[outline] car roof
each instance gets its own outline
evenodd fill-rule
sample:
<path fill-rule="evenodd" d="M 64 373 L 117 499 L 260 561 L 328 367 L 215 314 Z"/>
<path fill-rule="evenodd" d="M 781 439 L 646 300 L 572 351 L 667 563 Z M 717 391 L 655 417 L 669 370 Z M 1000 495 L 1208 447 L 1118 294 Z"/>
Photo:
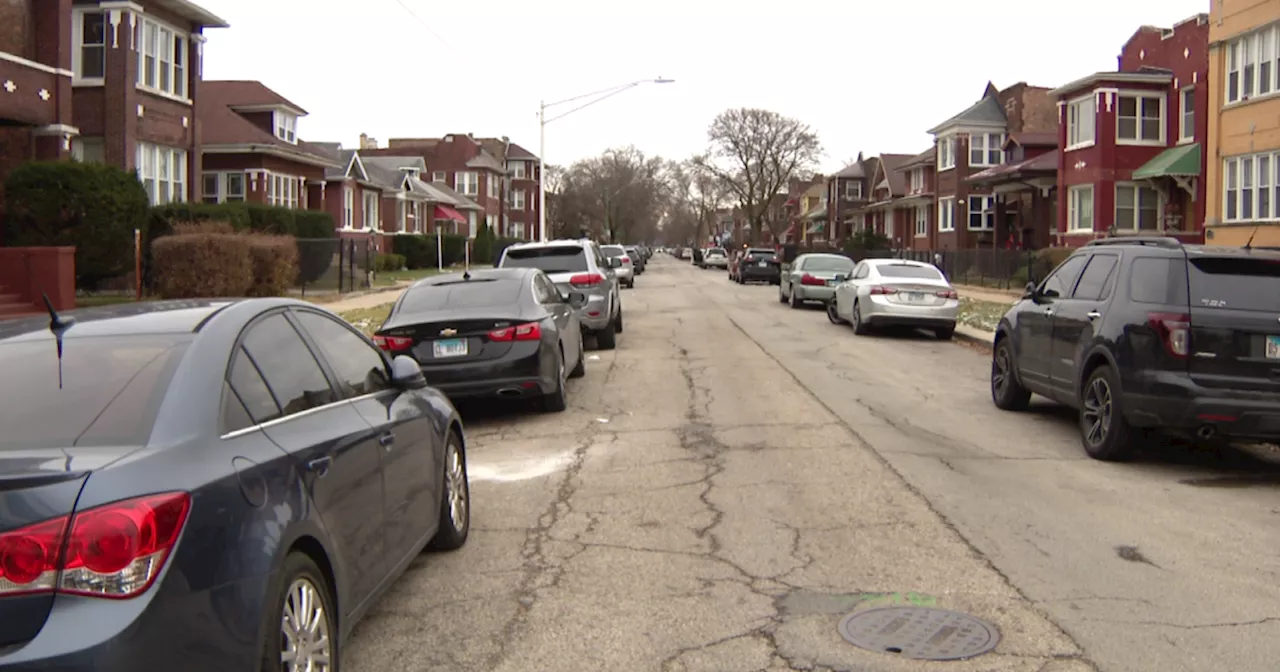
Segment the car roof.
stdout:
<path fill-rule="evenodd" d="M 844 255 L 832 253 L 806 253 L 799 256 L 802 257 L 831 258 L 846 259 L 844 260 L 854 261 L 849 257 Z"/>
<path fill-rule="evenodd" d="M 145 334 L 191 334 L 197 332 L 212 316 L 234 304 L 258 299 L 194 299 L 182 300 L 132 302 L 64 311 L 58 313 L 61 318 L 74 318 L 75 323 L 61 334 L 64 339 L 87 337 L 122 336 Z M 0 341 L 48 337 L 50 324 L 50 316 L 39 316 L 0 321 Z M 282 299 L 280 303 L 294 303 Z"/>
<path fill-rule="evenodd" d="M 625 249 L 625 246 L 618 244 L 603 244 L 600 248 L 610 248 Z"/>
<path fill-rule="evenodd" d="M 556 239 L 545 241 L 531 241 L 512 244 L 505 249 L 523 249 L 556 246 L 570 246 L 583 247 L 592 243 L 592 241 L 585 239 Z"/>
<path fill-rule="evenodd" d="M 416 281 L 411 287 L 425 287 L 454 284 L 470 280 L 500 280 L 504 279 L 517 280 L 539 272 L 538 269 L 524 268 L 509 268 L 478 269 L 462 273 L 448 273 L 431 276 Z"/>
<path fill-rule="evenodd" d="M 908 259 L 886 258 L 870 258 L 863 261 L 873 266 L 888 265 L 905 265 L 922 267 L 935 268 L 932 264 Z"/>

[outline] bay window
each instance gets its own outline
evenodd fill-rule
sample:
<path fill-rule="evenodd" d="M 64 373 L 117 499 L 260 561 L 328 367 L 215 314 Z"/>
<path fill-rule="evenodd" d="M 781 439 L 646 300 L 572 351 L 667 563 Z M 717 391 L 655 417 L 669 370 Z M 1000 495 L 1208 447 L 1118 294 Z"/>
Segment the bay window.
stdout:
<path fill-rule="evenodd" d="M 180 149 L 139 142 L 136 146 L 136 157 L 137 175 L 145 190 L 152 205 L 186 201 L 187 153 Z"/>
<path fill-rule="evenodd" d="M 1280 152 L 1267 152 L 1243 156 L 1230 157 L 1224 160 L 1224 200 L 1222 218 L 1224 222 L 1242 222 L 1280 220 Z"/>
<path fill-rule="evenodd" d="M 1160 199 L 1159 192 L 1152 188 L 1135 184 L 1123 184 L 1116 185 L 1115 226 L 1119 231 L 1147 232 L 1160 230 Z"/>
<path fill-rule="evenodd" d="M 1091 146 L 1095 143 L 1096 133 L 1096 101 L 1095 94 L 1091 92 L 1087 97 L 1070 102 L 1067 107 L 1068 136 L 1067 141 L 1067 150 Z"/>
<path fill-rule="evenodd" d="M 512 161 L 508 163 L 508 169 L 510 174 L 513 179 L 526 179 L 526 162 L 522 161 Z"/>
<path fill-rule="evenodd" d="M 524 190 L 517 189 L 512 191 L 512 209 L 516 211 L 522 211 L 526 210 L 526 194 Z"/>
<path fill-rule="evenodd" d="M 1164 143 L 1163 109 L 1165 100 L 1163 94 L 1141 94 L 1131 93 L 1119 95 L 1117 106 L 1117 141 L 1122 144 L 1153 143 Z"/>
<path fill-rule="evenodd" d="M 969 149 L 969 165 L 987 167 L 998 165 L 1002 162 L 1003 154 L 1002 148 L 1004 137 L 1002 133 L 974 133 L 969 136 L 970 140 Z"/>
<path fill-rule="evenodd" d="M 968 197 L 968 230 L 994 231 L 995 215 L 995 197 L 990 195 L 978 195 Z"/>
<path fill-rule="evenodd" d="M 151 18 L 143 16 L 138 18 L 135 30 L 135 43 L 138 54 L 136 83 L 146 90 L 185 99 L 187 92 L 187 57 L 188 37 L 174 29 Z"/>
<path fill-rule="evenodd" d="M 1094 193 L 1092 185 L 1076 185 L 1068 188 L 1068 232 L 1094 232 Z"/>
<path fill-rule="evenodd" d="M 202 189 L 202 201 L 206 203 L 216 203 L 241 202 L 245 201 L 245 174 L 240 172 L 205 172 L 203 176 Z"/>
<path fill-rule="evenodd" d="M 273 173 L 267 173 L 265 177 L 267 189 L 267 205 L 298 209 L 300 202 L 300 190 L 299 186 L 300 178 L 296 176 Z"/>
<path fill-rule="evenodd" d="M 73 44 L 72 59 L 72 66 L 74 77 L 80 80 L 101 80 L 105 76 L 106 28 L 106 17 L 104 12 L 92 9 L 81 10 L 77 9 L 73 12 L 72 33 Z"/>
<path fill-rule="evenodd" d="M 454 189 L 461 194 L 468 196 L 477 196 L 479 193 L 479 175 L 475 172 L 464 172 L 455 173 Z"/>
<path fill-rule="evenodd" d="M 955 197 L 949 197 L 938 200 L 938 232 L 950 232 L 955 230 Z"/>
<path fill-rule="evenodd" d="M 937 159 L 937 170 L 942 171 L 955 168 L 955 137 L 945 137 L 938 140 Z"/>

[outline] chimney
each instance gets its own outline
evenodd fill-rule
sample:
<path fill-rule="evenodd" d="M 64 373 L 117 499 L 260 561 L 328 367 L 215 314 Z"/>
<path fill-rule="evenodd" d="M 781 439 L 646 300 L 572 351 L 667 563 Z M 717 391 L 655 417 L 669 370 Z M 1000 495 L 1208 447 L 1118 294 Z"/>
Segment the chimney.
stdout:
<path fill-rule="evenodd" d="M 365 133 L 361 133 L 360 136 L 359 149 L 364 150 L 378 149 L 378 142 L 376 139 L 369 136 Z"/>

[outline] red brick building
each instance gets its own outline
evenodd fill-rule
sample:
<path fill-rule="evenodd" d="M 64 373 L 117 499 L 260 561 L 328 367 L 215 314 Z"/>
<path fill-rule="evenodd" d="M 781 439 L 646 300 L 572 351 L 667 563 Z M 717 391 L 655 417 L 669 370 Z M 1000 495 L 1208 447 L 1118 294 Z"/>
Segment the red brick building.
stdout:
<path fill-rule="evenodd" d="M 903 162 L 896 170 L 901 173 L 905 191 L 897 205 L 903 213 L 904 221 L 897 225 L 901 230 L 900 247 L 904 249 L 921 250 L 934 249 L 933 221 L 935 212 L 936 168 L 936 148 L 931 148 Z"/>
<path fill-rule="evenodd" d="M 841 241 L 854 231 L 863 227 L 864 215 L 861 210 L 870 202 L 871 189 L 868 182 L 877 169 L 878 157 L 864 158 L 860 151 L 856 159 L 846 167 L 830 176 L 826 180 L 827 207 L 828 225 L 831 229 L 830 238 L 833 242 Z"/>
<path fill-rule="evenodd" d="M 863 209 L 865 226 L 889 238 L 891 247 L 900 250 L 904 245 L 904 233 L 911 218 L 910 209 L 903 207 L 901 200 L 906 195 L 907 187 L 901 167 L 914 156 L 906 154 L 881 154 L 878 158 L 876 169 L 868 181 L 870 188 L 870 202 Z"/>
<path fill-rule="evenodd" d="M 1060 112 L 1058 178 L 1059 243 L 1073 246 L 1110 234 L 1169 234 L 1191 241 L 1202 240 L 1205 214 L 1204 157 L 1201 147 L 1207 134 L 1208 84 L 1208 15 L 1198 14 L 1169 29 L 1143 26 L 1127 41 L 1120 54 L 1117 72 L 1098 72 L 1053 90 Z"/>
<path fill-rule="evenodd" d="M 506 166 L 505 200 L 501 230 L 504 237 L 532 240 L 537 237 L 539 220 L 539 157 L 504 136 L 500 138 L 480 138 L 481 145 Z"/>
<path fill-rule="evenodd" d="M 8 0 L 0 3 L 0 185 L 11 168 L 25 161 L 67 158 L 105 162 L 131 171 L 136 169 L 153 203 L 198 199 L 200 185 L 189 177 L 201 174 L 199 125 L 195 121 L 194 107 L 204 94 L 201 83 L 203 29 L 228 26 L 226 22 L 192 2 L 162 2 L 155 0 L 105 3 L 64 0 Z"/>
<path fill-rule="evenodd" d="M 1059 157 L 1057 133 L 1026 132 L 1009 134 L 1003 146 L 1005 162 L 970 176 L 967 181 L 970 185 L 990 188 L 996 197 L 998 210 L 1005 223 L 1001 228 L 1005 239 L 996 241 L 997 245 L 1036 249 L 1052 245 L 1058 232 L 1057 204 L 1058 200 L 1057 180 Z"/>

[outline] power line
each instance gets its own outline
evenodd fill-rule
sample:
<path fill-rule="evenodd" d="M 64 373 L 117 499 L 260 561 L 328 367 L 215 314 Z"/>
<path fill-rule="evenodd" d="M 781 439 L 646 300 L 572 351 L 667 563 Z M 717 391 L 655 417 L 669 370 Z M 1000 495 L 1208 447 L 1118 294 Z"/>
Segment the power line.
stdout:
<path fill-rule="evenodd" d="M 461 59 L 461 54 L 446 40 L 411 8 L 404 0 L 394 0 L 402 8 L 420 24 L 433 36 L 450 51 Z"/>

